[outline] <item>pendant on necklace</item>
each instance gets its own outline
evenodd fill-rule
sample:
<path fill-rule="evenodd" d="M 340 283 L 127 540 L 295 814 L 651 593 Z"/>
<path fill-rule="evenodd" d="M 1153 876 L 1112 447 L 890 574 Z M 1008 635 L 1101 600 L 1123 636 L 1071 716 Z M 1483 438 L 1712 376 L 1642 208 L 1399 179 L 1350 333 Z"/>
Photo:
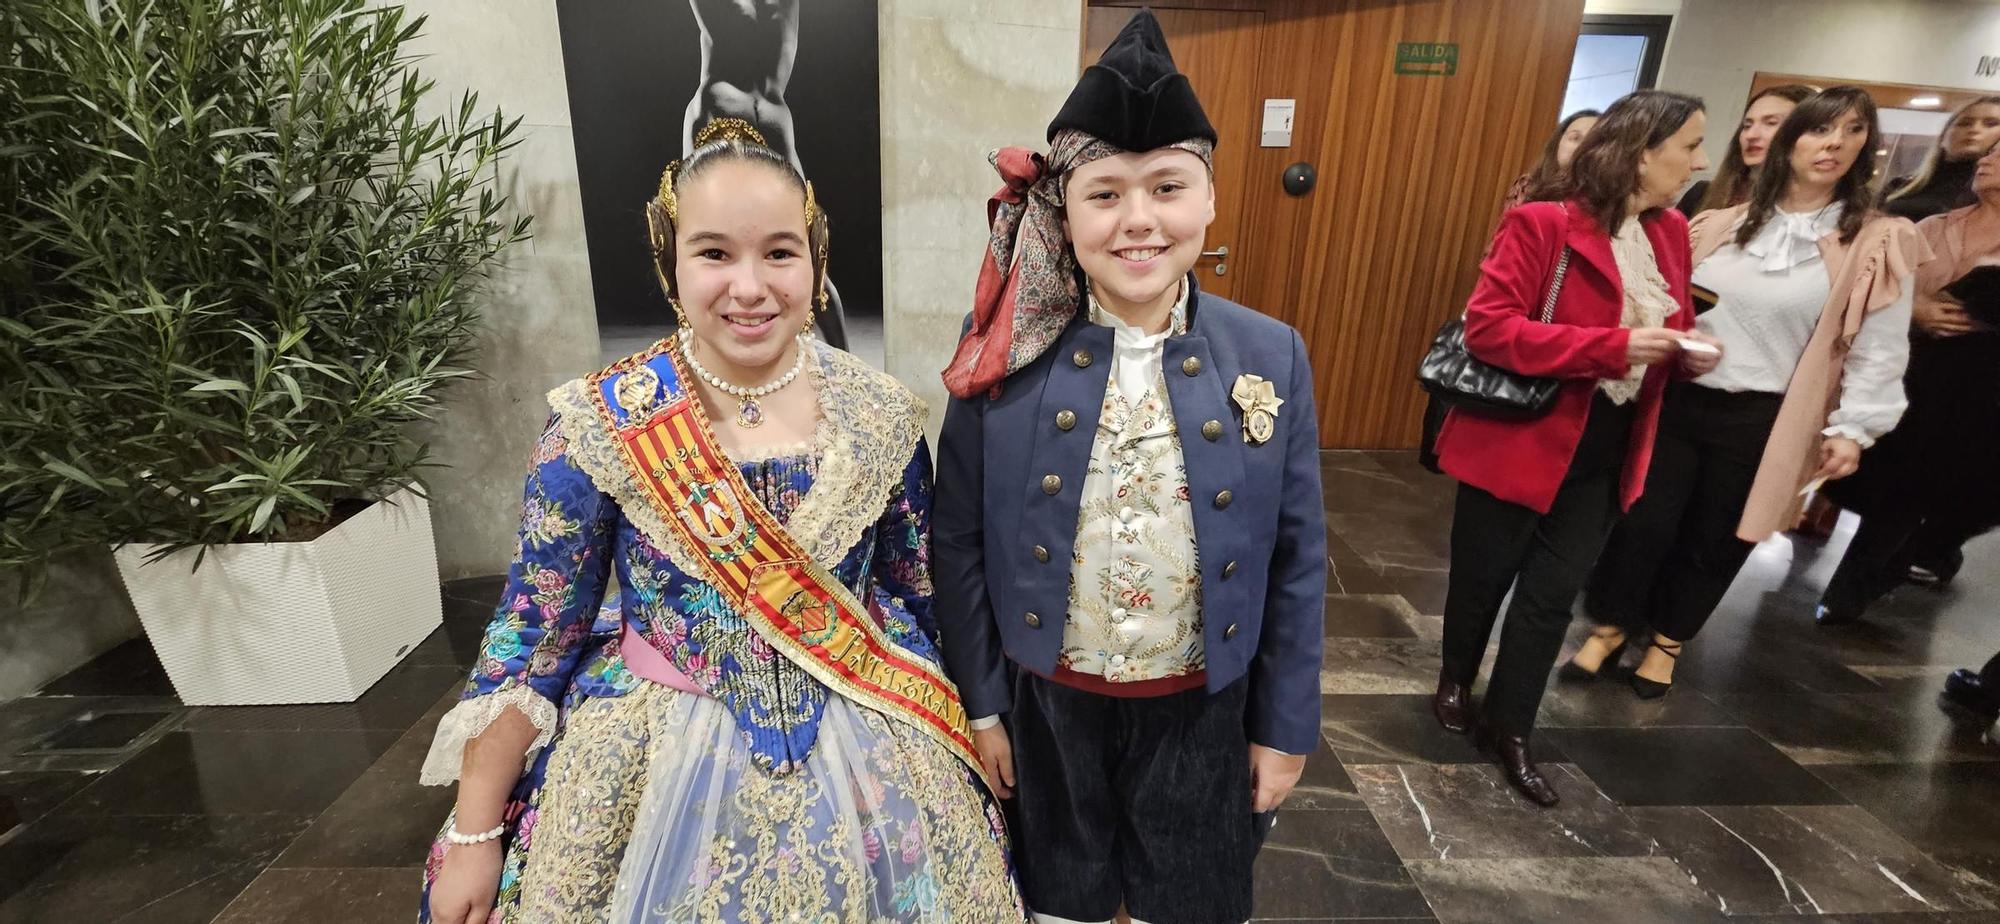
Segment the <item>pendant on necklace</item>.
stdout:
<path fill-rule="evenodd" d="M 740 428 L 751 429 L 759 427 L 764 419 L 760 406 L 755 398 L 741 398 L 739 402 L 739 410 L 735 421 Z"/>

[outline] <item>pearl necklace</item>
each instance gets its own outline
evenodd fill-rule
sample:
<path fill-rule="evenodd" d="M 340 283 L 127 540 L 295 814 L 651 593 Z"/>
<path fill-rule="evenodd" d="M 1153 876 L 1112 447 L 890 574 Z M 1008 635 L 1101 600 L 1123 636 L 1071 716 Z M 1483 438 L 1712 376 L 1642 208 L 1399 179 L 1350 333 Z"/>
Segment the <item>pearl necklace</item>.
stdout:
<path fill-rule="evenodd" d="M 692 333 L 684 329 L 680 345 L 682 354 L 695 374 L 714 389 L 737 399 L 739 403 L 735 424 L 744 429 L 754 429 L 763 423 L 765 417 L 757 400 L 787 387 L 803 370 L 807 351 L 810 345 L 803 334 L 799 336 L 794 363 L 788 371 L 777 379 L 760 386 L 741 386 L 727 382 L 704 368 L 694 355 Z"/>

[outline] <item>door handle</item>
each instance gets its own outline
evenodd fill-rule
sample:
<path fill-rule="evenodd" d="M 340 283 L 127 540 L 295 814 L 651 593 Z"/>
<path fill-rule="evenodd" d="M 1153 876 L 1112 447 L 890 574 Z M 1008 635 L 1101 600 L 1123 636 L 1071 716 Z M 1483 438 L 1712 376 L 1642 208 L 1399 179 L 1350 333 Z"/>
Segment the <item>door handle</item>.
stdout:
<path fill-rule="evenodd" d="M 1225 276 L 1228 270 L 1226 261 L 1229 255 L 1230 249 L 1227 245 L 1223 245 L 1212 251 L 1204 251 L 1199 255 L 1204 258 L 1213 257 L 1219 261 L 1214 270 L 1216 276 Z"/>

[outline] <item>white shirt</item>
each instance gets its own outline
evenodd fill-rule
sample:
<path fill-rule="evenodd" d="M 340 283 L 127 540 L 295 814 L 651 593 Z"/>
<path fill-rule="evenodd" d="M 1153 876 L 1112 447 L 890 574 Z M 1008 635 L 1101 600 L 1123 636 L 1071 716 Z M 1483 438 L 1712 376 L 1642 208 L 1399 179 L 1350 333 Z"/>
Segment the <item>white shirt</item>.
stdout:
<path fill-rule="evenodd" d="M 1835 204 L 1815 212 L 1794 214 L 1779 209 L 1747 247 L 1728 242 L 1693 269 L 1692 282 L 1717 294 L 1716 306 L 1698 317 L 1697 327 L 1723 342 L 1723 358 L 1715 370 L 1694 380 L 1699 385 L 1729 392 L 1785 393 L 1831 294 L 1831 278 L 1817 242 L 1837 228 L 1842 206 Z M 1907 405 L 1902 381 L 1909 350 L 1908 336 L 1914 289 L 1907 281 L 1896 302 L 1867 316 L 1845 361 L 1838 407 L 1829 415 L 1824 435 L 1853 439 L 1865 448 L 1895 427 Z"/>

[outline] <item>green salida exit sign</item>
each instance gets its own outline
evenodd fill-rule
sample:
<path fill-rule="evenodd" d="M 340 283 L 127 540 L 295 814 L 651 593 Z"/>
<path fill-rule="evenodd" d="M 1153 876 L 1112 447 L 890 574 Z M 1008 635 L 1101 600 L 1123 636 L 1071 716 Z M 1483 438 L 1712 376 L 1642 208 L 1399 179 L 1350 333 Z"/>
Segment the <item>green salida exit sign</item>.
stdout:
<path fill-rule="evenodd" d="M 1458 43 L 1406 42 L 1397 44 L 1394 62 L 1394 73 L 1398 75 L 1427 76 L 1454 76 L 1458 70 L 1459 48 Z"/>

